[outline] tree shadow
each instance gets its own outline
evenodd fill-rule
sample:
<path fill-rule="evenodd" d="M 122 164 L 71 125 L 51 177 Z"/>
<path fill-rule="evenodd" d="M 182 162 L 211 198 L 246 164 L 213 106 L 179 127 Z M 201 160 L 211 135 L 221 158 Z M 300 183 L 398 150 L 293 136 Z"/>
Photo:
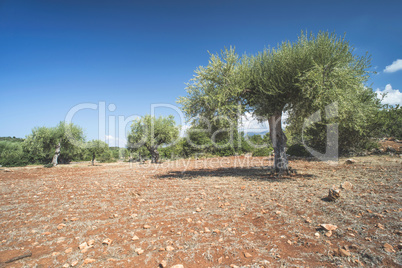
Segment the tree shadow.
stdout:
<path fill-rule="evenodd" d="M 215 168 L 205 169 L 187 170 L 181 171 L 177 170 L 173 171 L 163 174 L 155 175 L 155 178 L 160 179 L 177 179 L 190 180 L 199 178 L 204 177 L 239 177 L 245 180 L 254 181 L 254 180 L 263 181 L 283 181 L 285 180 L 312 179 L 316 177 L 315 175 L 307 174 L 272 174 L 269 167 L 256 167 L 252 168 Z"/>

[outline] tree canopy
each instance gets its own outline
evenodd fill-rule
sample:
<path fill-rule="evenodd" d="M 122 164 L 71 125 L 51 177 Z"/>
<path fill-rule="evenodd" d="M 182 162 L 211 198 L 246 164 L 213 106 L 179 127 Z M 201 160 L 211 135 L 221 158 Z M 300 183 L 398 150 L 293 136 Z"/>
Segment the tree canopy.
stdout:
<path fill-rule="evenodd" d="M 36 163 L 47 164 L 51 162 L 54 154 L 56 146 L 60 143 L 60 151 L 59 162 L 64 163 L 68 163 L 75 157 L 79 156 L 81 152 L 81 148 L 74 143 L 72 139 L 81 143 L 84 143 L 84 136 L 83 131 L 80 127 L 73 124 L 68 125 L 61 121 L 57 126 L 52 128 L 42 127 L 38 127 L 33 129 L 31 134 L 27 136 L 23 143 L 23 149 L 28 158 L 30 163 Z"/>
<path fill-rule="evenodd" d="M 146 115 L 141 118 L 134 121 L 131 126 L 131 131 L 128 136 L 128 148 L 138 148 L 145 147 L 150 153 L 152 157 L 152 163 L 157 163 L 159 160 L 159 156 L 158 147 L 162 145 L 166 145 L 173 142 L 178 138 L 179 134 L 179 128 L 177 127 L 173 116 L 171 115 L 167 117 L 159 116 L 161 117 L 156 118 L 150 115 Z"/>
<path fill-rule="evenodd" d="M 94 162 L 96 158 L 96 156 L 98 156 L 104 153 L 109 150 L 109 148 L 108 144 L 102 141 L 98 140 L 92 140 L 87 143 L 86 146 L 87 151 L 88 151 L 92 158 L 91 163 L 92 161 L 92 165 L 94 165 Z"/>

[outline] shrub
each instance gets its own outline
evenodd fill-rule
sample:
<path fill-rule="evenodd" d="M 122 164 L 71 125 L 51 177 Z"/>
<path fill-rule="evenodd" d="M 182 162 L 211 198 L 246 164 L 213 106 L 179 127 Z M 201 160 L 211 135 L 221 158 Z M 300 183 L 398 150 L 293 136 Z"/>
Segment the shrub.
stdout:
<path fill-rule="evenodd" d="M 290 146 L 287 151 L 286 153 L 292 156 L 304 157 L 308 157 L 311 156 L 311 155 L 304 146 L 305 145 L 299 144 L 295 144 L 291 146 Z"/>
<path fill-rule="evenodd" d="M 97 159 L 98 159 L 99 162 L 105 163 L 116 162 L 116 160 L 113 156 L 113 152 L 107 149 L 103 153 L 99 155 Z"/>
<path fill-rule="evenodd" d="M 3 140 L 4 141 L 0 141 L 0 165 L 5 166 L 11 167 L 12 166 L 24 166 L 28 164 L 28 161 L 23 152 L 21 142 L 15 142 Z"/>
<path fill-rule="evenodd" d="M 252 156 L 267 156 L 271 155 L 272 151 L 273 153 L 273 148 L 271 147 L 267 147 L 269 148 L 263 148 L 257 149 L 257 150 L 253 152 Z"/>

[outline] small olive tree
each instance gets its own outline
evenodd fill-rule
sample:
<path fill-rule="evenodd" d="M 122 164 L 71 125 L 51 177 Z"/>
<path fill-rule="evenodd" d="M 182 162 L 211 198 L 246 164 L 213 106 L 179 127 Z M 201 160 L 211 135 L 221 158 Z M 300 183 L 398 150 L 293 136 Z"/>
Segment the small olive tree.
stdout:
<path fill-rule="evenodd" d="M 108 144 L 102 141 L 98 140 L 93 140 L 89 142 L 86 144 L 87 150 L 92 157 L 92 165 L 94 165 L 94 162 L 96 158 L 96 156 L 98 156 L 102 154 L 106 151 L 109 150 Z"/>
<path fill-rule="evenodd" d="M 158 148 L 163 145 L 166 145 L 173 142 L 178 138 L 179 134 L 179 129 L 174 120 L 174 117 L 171 115 L 167 117 L 163 117 L 161 116 L 157 118 L 149 115 L 145 116 L 132 122 L 131 131 L 128 136 L 128 147 L 132 149 L 145 147 L 150 153 L 152 159 L 152 163 L 158 163 L 159 159 L 159 155 Z"/>

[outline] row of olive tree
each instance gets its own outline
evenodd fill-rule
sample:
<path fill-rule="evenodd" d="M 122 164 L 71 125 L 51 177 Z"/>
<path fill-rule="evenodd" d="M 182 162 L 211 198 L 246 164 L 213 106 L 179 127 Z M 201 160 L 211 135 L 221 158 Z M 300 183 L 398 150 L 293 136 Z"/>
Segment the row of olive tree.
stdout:
<path fill-rule="evenodd" d="M 184 137 L 179 137 L 179 128 L 176 124 L 173 116 L 165 117 L 161 116 L 157 118 L 147 115 L 132 122 L 131 130 L 128 136 L 128 141 L 127 148 L 141 161 L 146 157 L 151 156 L 151 163 L 158 163 L 161 156 L 164 158 L 184 158 L 200 156 L 210 156 L 214 155 L 221 156 L 228 156 L 250 152 L 260 156 L 269 155 L 271 151 L 269 136 L 254 135 L 250 136 L 239 133 L 237 129 L 228 129 L 230 128 L 217 129 L 217 124 L 213 127 L 206 128 L 199 125 L 194 125 L 186 131 Z M 223 126 L 223 120 L 219 123 Z"/>
<path fill-rule="evenodd" d="M 93 164 L 97 156 L 103 162 L 113 161 L 114 155 L 106 143 L 98 140 L 87 142 L 85 140 L 82 128 L 73 124 L 67 124 L 61 122 L 55 127 L 50 128 L 46 127 L 37 127 L 33 129 L 31 134 L 27 136 L 25 140 L 4 140 L 0 141 L 0 165 L 7 166 L 23 166 L 29 164 L 46 164 L 50 166 L 54 166 L 60 163 L 66 164 L 72 161 L 91 160 Z"/>

